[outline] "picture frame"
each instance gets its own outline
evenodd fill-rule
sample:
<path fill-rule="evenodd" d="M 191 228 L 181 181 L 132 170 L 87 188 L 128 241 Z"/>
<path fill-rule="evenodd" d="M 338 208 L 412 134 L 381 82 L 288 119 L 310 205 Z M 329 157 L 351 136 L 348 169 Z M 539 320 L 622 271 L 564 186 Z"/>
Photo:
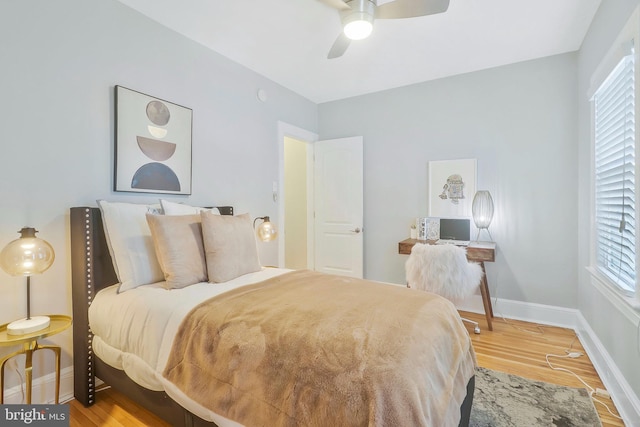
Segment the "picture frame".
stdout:
<path fill-rule="evenodd" d="M 477 159 L 459 159 L 457 160 L 429 161 L 428 169 L 428 185 L 429 189 L 428 202 L 429 217 L 454 218 L 470 218 L 472 214 L 472 202 L 476 191 Z"/>
<path fill-rule="evenodd" d="M 416 222 L 417 224 L 417 240 L 438 240 L 440 237 L 440 218 L 428 217 L 424 217 L 420 218 L 417 218 Z"/>
<path fill-rule="evenodd" d="M 192 167 L 192 109 L 121 86 L 117 85 L 115 89 L 115 102 L 116 112 L 115 116 L 114 191 L 190 195 L 191 191 Z"/>
<path fill-rule="evenodd" d="M 436 240 L 440 239 L 440 218 L 427 217 L 426 232 L 426 240 Z"/>

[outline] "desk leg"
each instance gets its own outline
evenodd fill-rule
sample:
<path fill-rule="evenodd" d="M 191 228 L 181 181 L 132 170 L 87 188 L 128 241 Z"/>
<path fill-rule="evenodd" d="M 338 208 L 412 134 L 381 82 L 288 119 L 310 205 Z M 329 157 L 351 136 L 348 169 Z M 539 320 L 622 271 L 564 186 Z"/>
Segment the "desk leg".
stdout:
<path fill-rule="evenodd" d="M 484 262 L 480 262 L 481 267 L 483 272 L 480 288 L 482 296 L 485 314 L 487 320 L 488 328 L 491 332 L 493 330 L 492 323 L 493 313 L 490 294 L 489 291 Z"/>

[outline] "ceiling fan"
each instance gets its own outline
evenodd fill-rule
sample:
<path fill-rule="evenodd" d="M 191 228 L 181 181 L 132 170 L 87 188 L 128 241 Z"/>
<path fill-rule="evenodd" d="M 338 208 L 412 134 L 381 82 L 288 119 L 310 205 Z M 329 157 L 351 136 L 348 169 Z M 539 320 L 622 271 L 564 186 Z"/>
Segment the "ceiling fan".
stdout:
<path fill-rule="evenodd" d="M 408 18 L 443 13 L 448 9 L 449 0 L 396 0 L 377 6 L 377 0 L 318 0 L 339 11 L 343 29 L 331 48 L 327 57 L 329 60 L 343 55 L 352 40 L 359 40 L 368 37 L 372 30 L 374 19 L 391 19 Z"/>

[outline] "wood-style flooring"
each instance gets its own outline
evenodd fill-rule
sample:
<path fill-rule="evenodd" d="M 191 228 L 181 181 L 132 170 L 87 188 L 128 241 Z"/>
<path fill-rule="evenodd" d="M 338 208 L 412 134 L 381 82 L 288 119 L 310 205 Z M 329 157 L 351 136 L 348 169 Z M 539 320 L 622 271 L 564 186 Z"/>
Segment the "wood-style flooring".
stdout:
<path fill-rule="evenodd" d="M 487 331 L 484 315 L 460 312 L 463 316 L 478 322 L 481 328 L 481 335 L 474 334 L 471 326 L 467 327 L 471 337 L 479 366 L 521 376 L 529 379 L 573 387 L 587 388 L 580 380 L 568 372 L 550 369 L 546 359 L 547 354 L 566 356 L 567 352 L 582 353 L 581 357 L 569 358 L 548 357 L 551 364 L 557 368 L 562 368 L 572 371 L 592 388 L 605 388 L 593 365 L 573 330 L 535 324 L 496 317 L 493 322 L 493 331 Z M 604 406 L 596 402 L 595 406 L 598 411 L 603 427 L 619 427 L 625 425 L 623 421 L 610 414 Z M 606 404 L 617 417 L 619 415 L 611 399 L 597 398 Z"/>
<path fill-rule="evenodd" d="M 468 326 L 478 361 L 480 366 L 517 375 L 536 380 L 574 387 L 585 387 L 578 379 L 569 373 L 551 369 L 545 359 L 546 354 L 567 355 L 566 351 L 583 353 L 581 357 L 574 358 L 549 358 L 554 366 L 571 370 L 582 378 L 587 384 L 594 388 L 605 388 L 573 330 L 539 325 L 524 322 L 494 318 L 494 331 L 486 330 L 486 322 L 483 315 L 468 313 L 460 314 L 479 322 L 482 332 L 478 335 L 474 334 L 472 327 Z M 97 403 L 87 408 L 73 399 L 70 403 L 71 427 L 111 426 L 122 427 L 152 426 L 157 427 L 169 425 L 114 390 L 108 389 L 97 394 Z M 624 426 L 623 422 L 611 415 L 603 405 L 595 403 L 604 427 L 617 427 Z M 612 400 L 599 398 L 617 415 L 618 413 Z"/>

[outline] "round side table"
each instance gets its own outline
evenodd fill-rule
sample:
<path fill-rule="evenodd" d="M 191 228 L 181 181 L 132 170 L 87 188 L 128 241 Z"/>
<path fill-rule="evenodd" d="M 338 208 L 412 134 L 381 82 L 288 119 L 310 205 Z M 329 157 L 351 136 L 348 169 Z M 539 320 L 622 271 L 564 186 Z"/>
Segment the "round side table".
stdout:
<path fill-rule="evenodd" d="M 64 315 L 49 315 L 50 319 L 50 325 L 41 330 L 19 335 L 12 335 L 7 333 L 7 329 L 8 323 L 0 326 L 0 346 L 9 346 L 22 345 L 22 349 L 16 351 L 0 359 L 0 404 L 4 404 L 4 372 L 7 361 L 16 356 L 22 354 L 26 354 L 25 365 L 26 391 L 26 403 L 31 405 L 32 385 L 32 356 L 35 351 L 42 349 L 48 349 L 54 351 L 56 358 L 56 376 L 55 403 L 59 404 L 60 374 L 60 361 L 61 347 L 52 345 L 39 345 L 37 340 L 60 333 L 72 325 L 72 321 L 71 317 Z"/>

